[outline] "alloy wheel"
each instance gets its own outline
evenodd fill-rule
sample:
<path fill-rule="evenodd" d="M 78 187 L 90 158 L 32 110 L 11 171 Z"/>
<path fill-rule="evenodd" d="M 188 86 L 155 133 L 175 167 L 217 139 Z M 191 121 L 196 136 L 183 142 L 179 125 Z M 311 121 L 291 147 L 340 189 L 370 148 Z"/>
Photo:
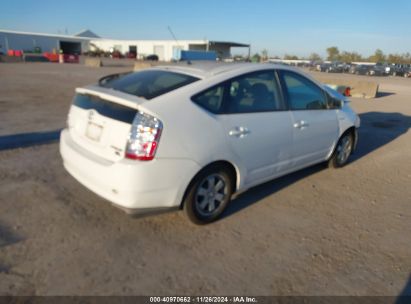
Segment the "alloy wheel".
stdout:
<path fill-rule="evenodd" d="M 216 212 L 226 199 L 228 191 L 228 186 L 225 180 L 222 175 L 217 174 L 213 174 L 206 177 L 200 182 L 195 195 L 195 205 L 197 212 L 203 216 L 209 216 Z"/>

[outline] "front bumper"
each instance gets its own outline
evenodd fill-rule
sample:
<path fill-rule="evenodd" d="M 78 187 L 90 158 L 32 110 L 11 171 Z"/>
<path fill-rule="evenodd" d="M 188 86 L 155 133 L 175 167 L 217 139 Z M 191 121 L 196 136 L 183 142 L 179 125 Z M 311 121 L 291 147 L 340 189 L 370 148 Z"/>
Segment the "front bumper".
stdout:
<path fill-rule="evenodd" d="M 185 190 L 192 178 L 201 168 L 192 160 L 178 159 L 157 159 L 150 161 L 137 161 L 125 159 L 115 162 L 104 159 L 86 150 L 74 142 L 68 130 L 64 129 L 61 134 L 60 143 L 60 152 L 66 169 L 73 177 L 90 190 L 112 203 L 117 207 L 129 214 L 141 214 L 165 211 L 171 208 L 178 208 L 181 203 Z"/>

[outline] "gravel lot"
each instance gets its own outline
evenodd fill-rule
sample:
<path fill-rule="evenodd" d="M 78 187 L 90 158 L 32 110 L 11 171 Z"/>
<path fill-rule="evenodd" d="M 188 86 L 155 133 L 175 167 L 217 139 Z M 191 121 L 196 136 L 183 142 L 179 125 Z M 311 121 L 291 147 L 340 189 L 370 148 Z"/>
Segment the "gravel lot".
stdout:
<path fill-rule="evenodd" d="M 130 218 L 80 185 L 63 170 L 57 143 L 0 151 L 0 295 L 289 295 L 411 295 L 411 79 L 393 78 L 371 78 L 380 82 L 381 97 L 373 100 L 354 99 L 352 105 L 361 116 L 362 125 L 358 150 L 349 165 L 339 170 L 326 169 L 321 164 L 252 189 L 234 200 L 223 220 L 200 228 L 190 224 L 181 212 L 172 213 L 138 219 Z M 83 66 L 40 63 L 24 64 L 0 64 L 0 144 L 5 135 L 58 130 L 64 126 L 74 87 L 94 82 L 101 76 L 131 69 L 126 67 L 87 68 Z M 360 77 L 336 74 L 332 77 Z"/>

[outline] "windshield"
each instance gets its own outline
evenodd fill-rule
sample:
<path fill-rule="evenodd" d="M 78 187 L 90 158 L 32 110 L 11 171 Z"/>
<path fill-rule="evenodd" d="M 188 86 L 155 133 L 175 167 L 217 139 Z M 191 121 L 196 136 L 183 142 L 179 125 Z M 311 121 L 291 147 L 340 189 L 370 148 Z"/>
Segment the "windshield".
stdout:
<path fill-rule="evenodd" d="M 158 70 L 146 70 L 140 72 L 129 74 L 119 78 L 115 78 L 104 83 L 100 83 L 100 86 L 102 86 L 147 99 L 151 99 L 174 90 L 199 80 L 199 78 L 183 74 L 173 72 Z"/>

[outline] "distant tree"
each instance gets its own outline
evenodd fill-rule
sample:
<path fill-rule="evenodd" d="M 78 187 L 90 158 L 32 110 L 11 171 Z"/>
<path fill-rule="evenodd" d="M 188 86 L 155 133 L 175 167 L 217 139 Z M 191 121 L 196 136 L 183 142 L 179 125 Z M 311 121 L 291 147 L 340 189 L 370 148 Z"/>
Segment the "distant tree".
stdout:
<path fill-rule="evenodd" d="M 410 53 L 406 53 L 404 54 L 390 54 L 388 55 L 386 60 L 390 63 L 405 64 L 411 64 L 411 55 Z"/>
<path fill-rule="evenodd" d="M 257 53 L 256 53 L 251 57 L 251 61 L 254 62 L 260 62 L 261 60 L 261 56 Z"/>
<path fill-rule="evenodd" d="M 393 63 L 402 64 L 406 63 L 405 57 L 399 54 L 389 54 L 386 59 L 387 62 L 389 63 Z"/>
<path fill-rule="evenodd" d="M 268 59 L 268 53 L 267 49 L 263 49 L 261 53 L 261 58 L 264 62 L 265 61 Z"/>
<path fill-rule="evenodd" d="M 338 47 L 332 46 L 334 47 L 330 47 L 326 50 L 328 55 L 327 60 L 331 61 L 335 61 L 339 60 L 339 55 L 340 55 Z"/>
<path fill-rule="evenodd" d="M 369 57 L 369 61 L 377 63 L 380 62 L 384 62 L 386 61 L 386 57 L 381 49 L 377 49 L 373 55 Z"/>
<path fill-rule="evenodd" d="M 298 56 L 294 55 L 290 55 L 286 54 L 285 53 L 284 60 L 299 60 Z"/>
<path fill-rule="evenodd" d="M 242 55 L 234 55 L 233 57 L 234 61 L 244 61 L 247 59 Z"/>
<path fill-rule="evenodd" d="M 321 61 L 322 59 L 320 55 L 316 53 L 312 53 L 309 57 L 308 59 L 311 61 Z"/>
<path fill-rule="evenodd" d="M 359 53 L 355 52 L 351 52 L 343 51 L 339 56 L 339 60 L 343 62 L 349 63 L 354 62 L 359 62 L 363 61 L 363 59 L 361 55 Z"/>

